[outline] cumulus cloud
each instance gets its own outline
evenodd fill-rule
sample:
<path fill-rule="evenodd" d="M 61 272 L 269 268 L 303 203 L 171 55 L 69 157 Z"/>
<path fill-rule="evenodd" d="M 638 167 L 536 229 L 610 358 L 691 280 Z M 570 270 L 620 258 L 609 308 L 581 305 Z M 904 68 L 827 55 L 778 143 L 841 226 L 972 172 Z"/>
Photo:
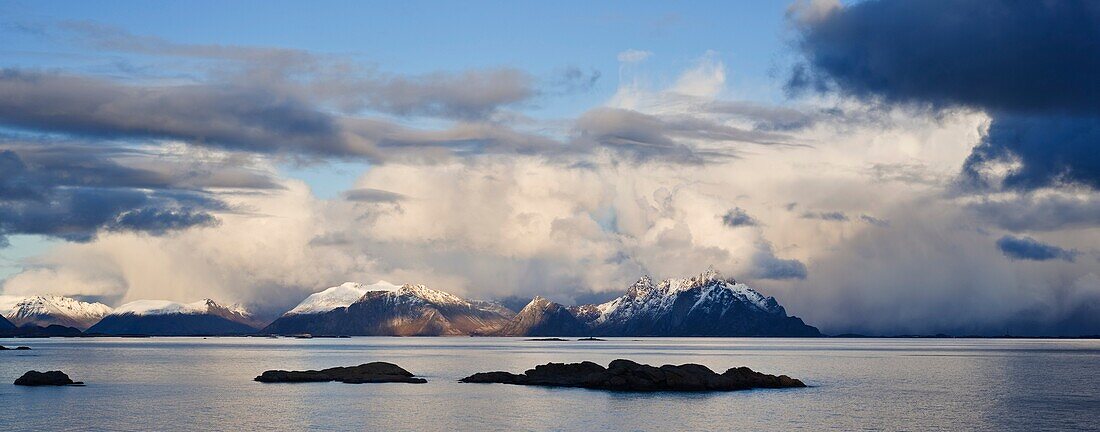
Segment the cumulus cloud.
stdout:
<path fill-rule="evenodd" d="M 1006 257 L 1016 260 L 1022 260 L 1043 261 L 1057 259 L 1068 261 L 1073 261 L 1079 252 L 1072 250 L 1068 250 L 1052 245 L 1046 244 L 1029 237 L 1018 237 L 1006 235 L 997 240 L 996 245 Z"/>

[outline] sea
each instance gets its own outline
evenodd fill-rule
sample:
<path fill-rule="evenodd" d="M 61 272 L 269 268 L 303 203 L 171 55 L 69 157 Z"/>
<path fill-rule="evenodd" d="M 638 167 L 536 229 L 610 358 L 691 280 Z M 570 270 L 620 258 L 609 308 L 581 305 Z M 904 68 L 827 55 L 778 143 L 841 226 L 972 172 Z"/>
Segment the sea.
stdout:
<path fill-rule="evenodd" d="M 1077 431 L 1100 430 L 1100 340 L 974 339 L 609 338 L 601 341 L 538 341 L 521 338 L 440 337 L 428 338 L 366 337 L 327 339 L 198 337 L 190 338 L 90 338 L 0 339 L 0 346 L 31 346 L 31 351 L 0 351 L 0 431 L 639 431 Z M 477 372 L 502 370 L 518 373 L 542 363 L 592 361 L 603 364 L 621 358 L 654 365 L 698 363 L 720 372 L 740 365 L 771 374 L 786 374 L 806 382 L 809 388 L 698 393 L 645 393 L 461 383 L 457 380 Z M 356 365 L 374 361 L 392 362 L 428 380 L 427 384 L 258 383 L 253 378 L 268 369 L 297 370 Z M 23 387 L 10 384 L 27 370 L 62 370 L 85 387 Z"/>

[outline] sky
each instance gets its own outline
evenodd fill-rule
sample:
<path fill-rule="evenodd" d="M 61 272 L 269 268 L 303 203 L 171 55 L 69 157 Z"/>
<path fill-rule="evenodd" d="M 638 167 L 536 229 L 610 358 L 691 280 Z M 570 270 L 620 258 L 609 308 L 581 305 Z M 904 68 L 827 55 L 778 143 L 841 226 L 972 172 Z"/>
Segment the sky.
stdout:
<path fill-rule="evenodd" d="M 143 298 L 192 302 L 205 296 L 272 315 L 287 310 L 308 294 L 346 281 L 418 283 L 476 299 L 542 295 L 566 304 L 608 300 L 641 276 L 686 277 L 714 268 L 776 298 L 791 312 L 828 333 L 1034 335 L 1100 334 L 1100 88 L 1100 6 L 1087 1 L 1027 2 L 1000 0 L 838 2 L 819 0 L 742 2 L 157 2 L 0 2 L 0 261 L 0 295 L 61 294 L 118 305 Z"/>

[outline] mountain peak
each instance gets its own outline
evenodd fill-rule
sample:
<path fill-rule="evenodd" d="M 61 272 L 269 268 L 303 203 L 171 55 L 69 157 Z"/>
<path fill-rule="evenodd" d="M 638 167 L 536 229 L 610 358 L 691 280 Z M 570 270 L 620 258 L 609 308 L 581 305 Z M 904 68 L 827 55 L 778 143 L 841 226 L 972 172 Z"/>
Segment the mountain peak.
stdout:
<path fill-rule="evenodd" d="M 644 275 L 636 282 L 628 288 L 628 295 L 636 297 L 645 295 L 651 291 L 655 287 L 649 275 Z"/>
<path fill-rule="evenodd" d="M 412 296 L 433 304 L 440 305 L 459 305 L 470 306 L 468 302 L 459 297 L 449 293 L 429 288 L 422 284 L 406 284 L 396 291 L 398 295 L 405 295 Z"/>
<path fill-rule="evenodd" d="M 104 304 L 83 302 L 73 298 L 55 295 L 36 295 L 27 297 L 9 296 L 0 296 L 0 313 L 17 326 L 31 324 L 39 326 L 46 326 L 54 324 L 82 329 L 88 328 L 104 316 L 111 313 L 112 309 Z"/>

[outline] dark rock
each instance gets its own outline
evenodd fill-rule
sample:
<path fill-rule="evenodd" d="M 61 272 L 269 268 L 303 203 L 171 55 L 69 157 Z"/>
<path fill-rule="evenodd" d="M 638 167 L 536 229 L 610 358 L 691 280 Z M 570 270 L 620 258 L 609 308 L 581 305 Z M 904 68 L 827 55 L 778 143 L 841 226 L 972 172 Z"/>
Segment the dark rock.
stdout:
<path fill-rule="evenodd" d="M 585 335 L 588 331 L 587 326 L 576 318 L 570 310 L 564 306 L 539 296 L 536 297 L 513 317 L 499 330 L 493 335 L 502 336 L 576 336 Z"/>
<path fill-rule="evenodd" d="M 527 341 L 569 341 L 566 339 L 553 337 L 551 338 L 537 338 L 527 339 Z"/>
<path fill-rule="evenodd" d="M 31 370 L 27 372 L 13 383 L 16 385 L 27 386 L 52 386 L 75 385 L 83 385 L 83 382 L 74 382 L 64 373 L 60 371 L 56 371 L 40 372 Z"/>
<path fill-rule="evenodd" d="M 28 324 L 21 327 L 10 329 L 0 329 L 0 337 L 40 338 L 51 337 L 68 337 L 79 336 L 83 333 L 79 329 L 71 327 L 67 327 L 55 324 L 44 327 Z"/>
<path fill-rule="evenodd" d="M 224 335 L 243 335 L 255 332 L 255 328 L 219 315 L 209 314 L 188 314 L 178 313 L 159 315 L 145 315 L 127 313 L 108 315 L 87 330 L 86 334 L 97 334 L 123 336 L 201 336 Z"/>
<path fill-rule="evenodd" d="M 605 341 L 605 339 L 603 339 L 592 337 L 588 337 L 584 338 L 576 339 L 579 341 Z"/>
<path fill-rule="evenodd" d="M 352 384 L 397 382 L 402 383 L 426 383 L 425 379 L 415 378 L 413 374 L 394 364 L 383 362 L 373 362 L 357 366 L 328 368 L 318 371 L 314 370 L 300 371 L 270 370 L 264 372 L 253 380 L 260 382 L 273 383 L 327 382 L 334 381 Z"/>
<path fill-rule="evenodd" d="M 13 330 L 17 327 L 3 316 L 0 315 L 0 332 Z"/>
<path fill-rule="evenodd" d="M 758 388 L 782 388 L 807 387 L 802 382 L 784 375 L 776 376 L 756 372 L 746 367 L 732 368 L 721 375 L 702 365 L 694 364 L 654 366 L 639 364 L 632 361 L 619 359 L 611 362 L 607 368 L 591 362 L 573 363 L 551 363 L 540 365 L 521 374 L 514 374 L 506 372 L 495 372 L 477 373 L 459 381 L 467 383 L 495 383 L 558 387 L 574 387 L 620 391 L 728 391 Z"/>

